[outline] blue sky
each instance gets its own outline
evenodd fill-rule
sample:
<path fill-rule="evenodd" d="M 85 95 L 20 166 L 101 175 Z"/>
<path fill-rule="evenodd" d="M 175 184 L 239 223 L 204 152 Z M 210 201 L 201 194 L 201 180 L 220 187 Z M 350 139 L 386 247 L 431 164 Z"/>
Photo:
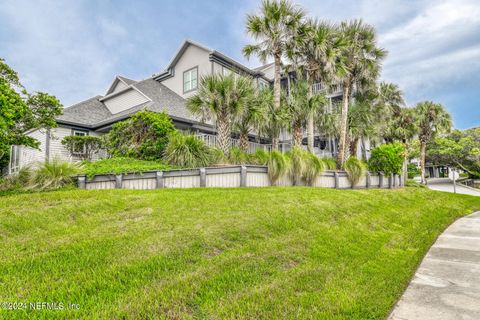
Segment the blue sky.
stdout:
<path fill-rule="evenodd" d="M 163 70 L 183 40 L 189 38 L 216 49 L 250 66 L 258 66 L 258 60 L 247 61 L 241 54 L 241 48 L 252 40 L 244 32 L 245 14 L 256 11 L 259 5 L 258 0 L 219 0 L 107 1 L 45 1 L 3 0 L 0 9 L 0 56 L 19 72 L 24 85 L 30 90 L 46 91 L 57 96 L 67 106 L 98 94 L 104 94 L 116 74 L 136 79 L 142 79 Z M 407 0 L 298 0 L 298 4 L 302 5 L 311 16 L 338 22 L 346 19 L 361 18 L 377 27 L 380 45 L 389 51 L 383 70 L 382 79 L 399 84 L 409 105 L 428 99 L 444 104 L 453 116 L 456 128 L 466 128 L 480 125 L 480 0 L 411 1 Z"/>

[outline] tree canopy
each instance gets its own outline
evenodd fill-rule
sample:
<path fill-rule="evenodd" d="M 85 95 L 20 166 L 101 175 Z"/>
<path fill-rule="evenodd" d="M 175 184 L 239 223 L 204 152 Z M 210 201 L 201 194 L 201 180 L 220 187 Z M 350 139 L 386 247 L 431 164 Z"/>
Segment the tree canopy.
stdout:
<path fill-rule="evenodd" d="M 4 60 L 0 58 L 0 169 L 8 163 L 10 147 L 12 145 L 25 145 L 31 147 L 37 148 L 40 142 L 25 134 L 29 129 L 47 129 L 56 127 L 56 123 L 55 118 L 62 113 L 62 105 L 56 97 L 43 92 L 37 92 L 29 93 L 21 83 L 18 75 Z"/>

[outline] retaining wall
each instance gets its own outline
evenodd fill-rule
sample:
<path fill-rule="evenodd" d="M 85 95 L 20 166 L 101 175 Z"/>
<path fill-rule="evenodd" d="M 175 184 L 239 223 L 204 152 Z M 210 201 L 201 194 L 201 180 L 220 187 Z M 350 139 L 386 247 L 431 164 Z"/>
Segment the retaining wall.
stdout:
<path fill-rule="evenodd" d="M 137 189 L 180 188 L 211 187 L 266 187 L 271 185 L 268 175 L 268 168 L 264 166 L 242 166 L 233 166 L 180 170 L 158 171 L 150 171 L 140 174 L 134 173 L 113 175 L 115 174 L 97 175 L 92 179 L 88 179 L 84 176 L 78 176 L 78 186 L 82 189 Z M 385 176 L 381 173 L 379 174 L 367 172 L 353 188 L 395 188 L 404 186 L 404 182 L 402 176 L 397 175 Z M 351 184 L 348 179 L 346 171 L 325 171 L 314 181 L 314 186 L 327 188 L 348 189 L 352 188 Z M 277 186 L 292 186 L 292 181 L 290 177 L 285 176 L 277 182 Z"/>

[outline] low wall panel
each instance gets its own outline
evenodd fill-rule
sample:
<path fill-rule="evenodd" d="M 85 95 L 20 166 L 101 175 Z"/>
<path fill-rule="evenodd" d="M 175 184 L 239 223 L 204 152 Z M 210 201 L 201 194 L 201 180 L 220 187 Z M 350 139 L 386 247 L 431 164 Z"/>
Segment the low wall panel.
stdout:
<path fill-rule="evenodd" d="M 165 180 L 165 188 L 195 188 L 200 187 L 200 177 L 199 175 L 193 176 L 176 176 L 166 177 Z"/>
<path fill-rule="evenodd" d="M 377 175 L 372 175 L 371 178 L 371 185 L 372 189 L 374 187 L 378 188 L 379 186 L 379 176 Z"/>
<path fill-rule="evenodd" d="M 249 172 L 247 173 L 246 182 L 246 186 L 249 187 L 265 187 L 270 186 L 270 181 L 267 173 Z"/>
<path fill-rule="evenodd" d="M 240 173 L 226 173 L 224 174 L 207 174 L 206 179 L 206 186 L 209 187 L 240 187 Z"/>
<path fill-rule="evenodd" d="M 146 178 L 142 179 L 123 180 L 122 184 L 122 188 L 125 189 L 143 190 L 154 189 L 156 188 L 156 180 L 151 178 Z"/>

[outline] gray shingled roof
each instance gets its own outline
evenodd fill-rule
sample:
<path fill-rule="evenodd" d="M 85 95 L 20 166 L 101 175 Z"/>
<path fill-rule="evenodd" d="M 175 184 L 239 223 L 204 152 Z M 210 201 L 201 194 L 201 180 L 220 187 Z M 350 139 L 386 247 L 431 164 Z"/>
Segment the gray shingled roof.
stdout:
<path fill-rule="evenodd" d="M 102 96 L 98 96 L 64 109 L 64 114 L 56 119 L 95 128 L 120 120 L 143 109 L 145 109 L 156 112 L 164 112 L 173 118 L 182 119 L 193 122 L 201 122 L 199 117 L 194 116 L 186 109 L 186 101 L 176 93 L 157 81 L 150 78 L 138 82 L 134 82 L 133 86 L 152 100 L 152 101 L 139 105 L 115 114 L 112 114 L 104 104 L 98 99 Z"/>
<path fill-rule="evenodd" d="M 63 111 L 63 115 L 57 117 L 57 120 L 63 121 L 90 126 L 94 124 L 112 116 L 111 112 L 108 109 L 103 103 L 99 101 L 100 96 L 96 96 L 89 99 L 69 107 L 65 108 Z"/>

